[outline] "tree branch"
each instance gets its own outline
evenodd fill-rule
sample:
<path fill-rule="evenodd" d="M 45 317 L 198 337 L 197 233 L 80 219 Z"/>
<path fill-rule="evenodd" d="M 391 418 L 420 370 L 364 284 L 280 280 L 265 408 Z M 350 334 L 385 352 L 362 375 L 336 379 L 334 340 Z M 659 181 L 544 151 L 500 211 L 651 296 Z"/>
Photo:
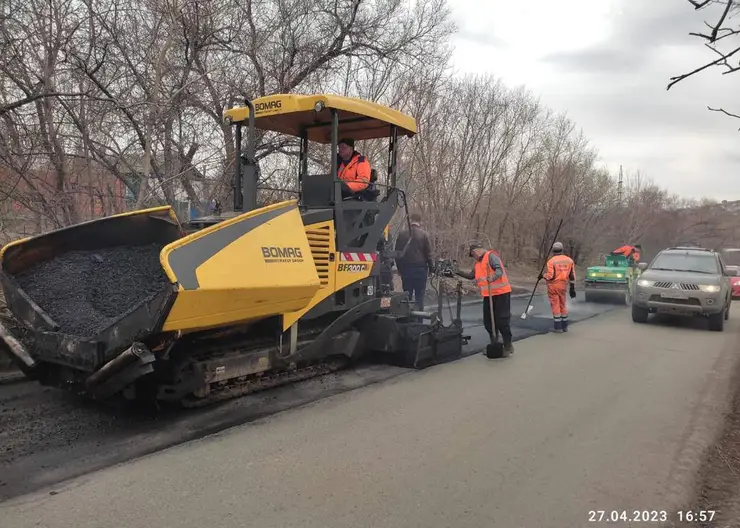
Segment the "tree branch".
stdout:
<path fill-rule="evenodd" d="M 72 92 L 68 93 L 64 92 L 38 92 L 5 105 L 0 106 L 0 116 L 29 104 L 45 98 L 72 97 L 84 97 L 90 94 L 87 92 Z"/>
<path fill-rule="evenodd" d="M 677 83 L 682 81 L 686 79 L 711 67 L 716 66 L 722 64 L 727 61 L 727 59 L 733 56 L 740 51 L 740 46 L 730 53 L 722 55 L 721 57 L 694 70 L 688 73 L 678 76 L 670 78 L 671 82 L 668 84 L 667 89 L 668 90 Z"/>

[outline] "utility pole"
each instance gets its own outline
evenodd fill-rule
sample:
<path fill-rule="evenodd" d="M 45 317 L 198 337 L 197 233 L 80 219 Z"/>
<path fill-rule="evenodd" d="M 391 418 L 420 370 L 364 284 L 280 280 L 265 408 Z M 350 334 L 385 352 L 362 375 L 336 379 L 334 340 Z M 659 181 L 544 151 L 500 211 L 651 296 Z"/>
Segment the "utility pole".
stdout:
<path fill-rule="evenodd" d="M 623 176 L 622 165 L 620 165 L 619 173 L 618 186 L 618 204 L 621 208 L 622 205 L 623 195 Z"/>

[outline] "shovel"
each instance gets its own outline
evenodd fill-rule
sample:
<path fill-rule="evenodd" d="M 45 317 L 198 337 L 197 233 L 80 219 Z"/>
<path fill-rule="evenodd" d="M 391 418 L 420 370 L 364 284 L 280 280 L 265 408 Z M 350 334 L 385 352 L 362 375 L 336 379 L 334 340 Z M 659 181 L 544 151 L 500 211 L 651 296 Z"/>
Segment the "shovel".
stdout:
<path fill-rule="evenodd" d="M 507 357 L 502 343 L 498 341 L 496 325 L 495 324 L 492 295 L 489 299 L 489 307 L 492 330 L 491 337 L 491 342 L 487 345 L 486 352 L 487 358 L 492 359 Z"/>

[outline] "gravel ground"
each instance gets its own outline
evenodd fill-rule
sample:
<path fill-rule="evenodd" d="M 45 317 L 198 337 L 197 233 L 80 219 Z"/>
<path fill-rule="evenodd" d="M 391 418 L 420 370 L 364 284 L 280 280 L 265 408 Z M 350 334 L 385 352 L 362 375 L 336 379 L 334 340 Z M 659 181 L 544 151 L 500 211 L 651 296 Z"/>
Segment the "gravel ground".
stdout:
<path fill-rule="evenodd" d="M 128 311 L 160 292 L 166 287 L 167 279 L 159 261 L 159 256 L 162 246 L 154 244 L 145 246 L 124 246 L 94 251 L 77 251 L 67 253 L 27 270 L 15 277 L 24 290 L 61 328 L 63 332 L 78 336 L 91 337 L 104 329 Z"/>

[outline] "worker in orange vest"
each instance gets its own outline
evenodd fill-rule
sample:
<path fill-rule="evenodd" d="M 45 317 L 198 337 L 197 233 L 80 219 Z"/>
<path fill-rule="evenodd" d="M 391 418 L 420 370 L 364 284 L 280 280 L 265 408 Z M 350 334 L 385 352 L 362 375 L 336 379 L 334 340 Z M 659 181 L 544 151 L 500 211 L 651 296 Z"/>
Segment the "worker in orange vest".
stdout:
<path fill-rule="evenodd" d="M 510 307 L 511 303 L 511 288 L 505 268 L 498 252 L 484 249 L 480 244 L 472 244 L 469 249 L 469 255 L 475 259 L 475 264 L 473 270 L 469 272 L 455 270 L 456 274 L 468 279 L 475 280 L 483 299 L 483 312 L 484 326 L 493 342 L 493 331 L 491 317 L 490 303 L 493 302 L 493 316 L 497 334 L 501 333 L 505 351 L 512 353 L 513 351 L 511 327 L 510 323 L 511 315 Z"/>
<path fill-rule="evenodd" d="M 371 166 L 366 157 L 362 155 L 354 149 L 355 143 L 353 139 L 349 138 L 343 138 L 338 145 L 338 169 L 337 176 L 342 182 L 342 198 L 353 196 L 365 190 L 370 183 L 371 175 Z"/>
<path fill-rule="evenodd" d="M 612 251 L 612 254 L 617 255 L 623 255 L 628 258 L 632 259 L 634 263 L 639 263 L 641 255 L 640 256 L 641 246 L 639 245 L 624 245 Z"/>
<path fill-rule="evenodd" d="M 575 286 L 575 282 L 576 278 L 574 261 L 569 257 L 563 253 L 563 244 L 559 242 L 555 242 L 552 250 L 554 255 L 547 261 L 547 268 L 544 274 L 539 276 L 538 279 L 544 278 L 547 284 L 547 292 L 550 303 L 554 321 L 554 332 L 568 332 L 568 311 L 566 301 L 566 292 L 570 283 L 570 298 L 576 297 Z"/>

